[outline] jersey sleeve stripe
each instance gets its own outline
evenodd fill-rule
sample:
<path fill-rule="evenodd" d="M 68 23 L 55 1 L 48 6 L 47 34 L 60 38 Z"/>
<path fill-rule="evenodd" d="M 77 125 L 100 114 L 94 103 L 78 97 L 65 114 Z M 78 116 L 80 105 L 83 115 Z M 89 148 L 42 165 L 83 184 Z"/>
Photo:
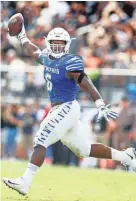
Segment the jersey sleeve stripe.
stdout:
<path fill-rule="evenodd" d="M 68 66 L 80 64 L 82 64 L 84 63 L 80 61 L 80 62 L 75 63 L 67 65 Z"/>
<path fill-rule="evenodd" d="M 83 69 L 83 65 L 82 67 L 81 65 L 76 67 L 75 67 L 69 69 L 81 68 Z"/>
<path fill-rule="evenodd" d="M 78 66 L 80 67 L 74 67 L 66 70 L 70 71 L 79 70 L 83 70 L 83 66 Z"/>
<path fill-rule="evenodd" d="M 78 59 L 73 62 L 82 62 L 83 64 L 83 61 Z"/>
<path fill-rule="evenodd" d="M 72 63 L 73 62 L 78 62 L 78 61 L 82 62 L 82 61 L 78 56 L 77 58 L 73 58 L 67 61 L 66 64 Z"/>
<path fill-rule="evenodd" d="M 83 70 L 83 66 L 80 65 L 80 66 L 75 67 L 67 68 L 67 70 L 73 69 L 82 68 Z"/>
<path fill-rule="evenodd" d="M 81 68 L 79 69 L 73 69 L 68 71 L 72 72 L 78 70 L 79 71 L 83 71 L 83 69 Z"/>
<path fill-rule="evenodd" d="M 65 68 L 70 68 L 74 66 L 83 66 L 83 63 L 76 63 L 74 64 L 69 65 Z"/>
<path fill-rule="evenodd" d="M 66 69 L 68 71 L 75 69 L 79 70 L 77 69 L 83 69 L 81 70 L 85 69 L 81 66 L 77 67 Z"/>

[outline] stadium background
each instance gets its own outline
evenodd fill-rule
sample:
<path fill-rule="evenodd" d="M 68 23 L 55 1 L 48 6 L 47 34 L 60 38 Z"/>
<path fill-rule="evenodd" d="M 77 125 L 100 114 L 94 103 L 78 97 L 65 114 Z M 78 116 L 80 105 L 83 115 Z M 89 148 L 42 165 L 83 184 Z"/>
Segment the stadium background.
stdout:
<path fill-rule="evenodd" d="M 76 40 L 72 41 L 70 52 L 76 54 L 82 55 L 84 60 L 86 71 L 93 81 L 107 103 L 112 103 L 112 107 L 121 113 L 120 118 L 116 121 L 112 121 L 108 124 L 103 120 L 98 124 L 96 121 L 96 110 L 93 103 L 83 91 L 79 92 L 78 99 L 81 105 L 81 118 L 86 126 L 86 132 L 90 132 L 90 136 L 93 142 L 101 142 L 119 149 L 125 148 L 131 145 L 136 148 L 136 3 L 128 1 L 126 2 L 75 2 L 48 2 L 44 1 L 12 2 L 6 2 L 2 1 L 1 4 L 1 92 L 2 99 L 1 104 L 1 114 L 2 120 L 1 124 L 2 130 L 2 135 L 1 139 L 2 151 L 1 155 L 3 159 L 29 159 L 32 149 L 32 142 L 35 134 L 41 121 L 47 114 L 50 107 L 48 100 L 45 82 L 42 75 L 43 67 L 37 64 L 33 59 L 28 57 L 22 50 L 18 41 L 15 37 L 10 37 L 7 32 L 7 26 L 9 18 L 14 14 L 20 12 L 24 15 L 25 25 L 28 38 L 35 44 L 44 51 L 45 47 L 45 43 L 44 38 L 53 27 L 62 27 L 66 29 L 72 37 L 76 37 Z M 45 163 L 49 165 L 53 163 L 70 165 L 91 166 L 105 168 L 120 168 L 117 164 L 104 160 L 98 161 L 94 159 L 78 159 L 64 146 L 59 142 L 48 149 Z"/>

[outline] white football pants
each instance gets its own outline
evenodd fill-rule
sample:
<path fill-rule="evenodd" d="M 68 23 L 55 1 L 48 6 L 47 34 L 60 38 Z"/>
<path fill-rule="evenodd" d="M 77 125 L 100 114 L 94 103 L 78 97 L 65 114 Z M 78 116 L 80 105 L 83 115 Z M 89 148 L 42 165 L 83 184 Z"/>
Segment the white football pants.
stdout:
<path fill-rule="evenodd" d="M 50 145 L 60 140 L 65 145 L 79 157 L 88 157 L 90 153 L 91 145 L 88 133 L 85 130 L 80 120 L 79 121 L 80 115 L 80 107 L 77 101 L 75 100 L 73 101 L 64 103 L 60 105 L 55 106 L 51 109 L 46 117 L 42 122 L 36 136 L 35 141 L 35 146 L 40 145 L 44 146 L 46 148 Z"/>

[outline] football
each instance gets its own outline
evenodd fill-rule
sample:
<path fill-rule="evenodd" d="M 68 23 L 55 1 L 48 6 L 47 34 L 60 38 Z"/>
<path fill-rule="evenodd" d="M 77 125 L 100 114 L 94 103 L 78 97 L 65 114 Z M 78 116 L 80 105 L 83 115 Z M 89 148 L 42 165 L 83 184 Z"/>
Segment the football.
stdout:
<path fill-rule="evenodd" d="M 10 36 L 15 36 L 19 34 L 21 30 L 22 26 L 22 24 L 24 21 L 23 17 L 21 13 L 16 13 L 18 14 L 13 15 L 10 19 L 8 23 L 8 31 Z"/>

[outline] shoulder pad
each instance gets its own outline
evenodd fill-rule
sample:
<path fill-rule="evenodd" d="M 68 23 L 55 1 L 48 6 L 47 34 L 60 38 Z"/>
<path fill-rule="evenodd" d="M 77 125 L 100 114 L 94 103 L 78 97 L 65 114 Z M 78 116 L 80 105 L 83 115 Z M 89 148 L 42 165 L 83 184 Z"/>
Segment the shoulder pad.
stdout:
<path fill-rule="evenodd" d="M 69 71 L 76 71 L 74 70 L 83 71 L 84 70 L 84 66 L 82 57 L 81 56 L 73 55 L 65 62 L 66 66 L 66 70 Z"/>
<path fill-rule="evenodd" d="M 81 56 L 75 55 L 70 55 L 68 59 L 67 57 L 67 61 L 64 63 L 68 64 L 73 62 L 77 62 L 82 61 L 83 63 L 83 60 Z"/>

